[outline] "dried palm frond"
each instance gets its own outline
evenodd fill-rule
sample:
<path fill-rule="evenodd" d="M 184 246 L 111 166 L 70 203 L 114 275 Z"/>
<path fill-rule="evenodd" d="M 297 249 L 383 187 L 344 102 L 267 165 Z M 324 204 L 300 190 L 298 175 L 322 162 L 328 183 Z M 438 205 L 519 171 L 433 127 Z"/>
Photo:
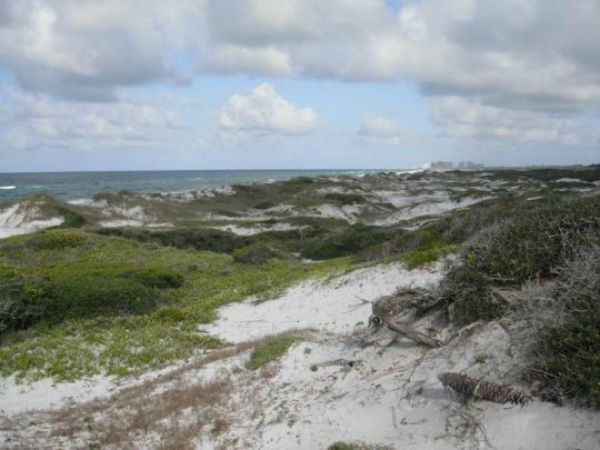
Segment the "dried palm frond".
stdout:
<path fill-rule="evenodd" d="M 450 388 L 457 393 L 470 397 L 501 403 L 525 404 L 532 400 L 531 394 L 523 390 L 506 383 L 497 383 L 480 379 L 476 379 L 461 373 L 446 372 L 438 375 L 438 378 L 445 387 Z"/>

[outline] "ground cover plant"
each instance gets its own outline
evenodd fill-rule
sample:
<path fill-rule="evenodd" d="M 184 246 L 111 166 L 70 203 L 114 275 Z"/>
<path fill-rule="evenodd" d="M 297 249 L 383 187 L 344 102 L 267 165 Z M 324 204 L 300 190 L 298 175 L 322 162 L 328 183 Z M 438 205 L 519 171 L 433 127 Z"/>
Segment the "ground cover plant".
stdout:
<path fill-rule="evenodd" d="M 218 306 L 254 295 L 265 295 L 309 276 L 320 276 L 349 267 L 349 260 L 332 260 L 325 263 L 308 265 L 296 260 L 270 260 L 258 265 L 237 263 L 228 255 L 177 248 L 115 237 L 101 236 L 76 230 L 56 229 L 28 236 L 19 236 L 0 241 L 0 373 L 37 378 L 49 376 L 58 379 L 72 379 L 97 373 L 123 375 L 161 366 L 173 361 L 187 358 L 199 349 L 221 345 L 215 338 L 198 333 L 197 324 L 214 320 Z"/>
<path fill-rule="evenodd" d="M 299 336 L 291 335 L 281 335 L 266 339 L 262 342 L 253 350 L 247 363 L 246 364 L 246 368 L 250 370 L 256 370 L 263 367 L 267 364 L 276 360 L 283 356 L 291 347 L 301 339 Z"/>

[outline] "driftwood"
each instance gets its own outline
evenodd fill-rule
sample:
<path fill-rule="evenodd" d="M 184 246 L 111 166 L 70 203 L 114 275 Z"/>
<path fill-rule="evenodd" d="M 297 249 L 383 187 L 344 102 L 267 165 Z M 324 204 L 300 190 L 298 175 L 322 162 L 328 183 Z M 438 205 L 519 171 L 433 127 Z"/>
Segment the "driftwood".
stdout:
<path fill-rule="evenodd" d="M 415 330 L 406 324 L 389 320 L 384 320 L 384 322 L 389 329 L 400 334 L 414 341 L 422 344 L 432 348 L 436 348 L 442 345 L 441 341 L 430 337 L 423 333 Z"/>
<path fill-rule="evenodd" d="M 484 379 L 476 379 L 464 374 L 451 372 L 438 374 L 438 378 L 445 387 L 450 388 L 455 392 L 469 397 L 501 403 L 510 403 L 523 405 L 532 400 L 532 395 L 524 390 L 517 388 L 506 383 L 498 383 L 482 380 Z"/>
<path fill-rule="evenodd" d="M 395 294 L 380 298 L 372 303 L 372 313 L 369 319 L 369 325 L 376 328 L 383 326 L 385 322 L 398 317 L 411 310 L 415 312 L 416 316 L 423 316 L 431 311 L 447 304 L 447 298 L 437 296 L 434 292 L 424 288 L 413 288 L 409 287 L 398 290 Z"/>

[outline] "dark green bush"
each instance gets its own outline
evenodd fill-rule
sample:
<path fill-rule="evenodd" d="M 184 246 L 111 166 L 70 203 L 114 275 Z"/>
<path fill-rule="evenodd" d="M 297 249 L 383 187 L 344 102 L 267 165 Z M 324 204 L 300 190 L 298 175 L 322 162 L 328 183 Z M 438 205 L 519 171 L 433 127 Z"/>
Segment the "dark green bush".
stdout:
<path fill-rule="evenodd" d="M 578 403 L 600 409 L 600 247 L 597 242 L 598 235 L 588 236 L 582 248 L 567 252 L 571 255 L 557 270 L 555 297 L 571 318 L 567 323 L 547 330 L 540 343 L 537 367 L 544 376 L 545 387 L 552 393 L 551 397 L 564 397 L 575 399 Z"/>
<path fill-rule="evenodd" d="M 233 257 L 234 261 L 246 264 L 262 264 L 266 262 L 277 255 L 277 253 L 264 243 L 258 243 L 233 251 Z"/>
<path fill-rule="evenodd" d="M 366 248 L 357 255 L 357 261 L 372 261 L 382 259 L 390 256 L 394 254 L 404 254 L 417 252 L 426 252 L 444 245 L 440 238 L 440 232 L 433 228 L 429 227 L 407 232 L 400 231 L 395 233 L 400 235 L 388 241 Z M 416 254 L 415 258 L 420 258 Z M 426 256 L 424 253 L 420 256 Z"/>
<path fill-rule="evenodd" d="M 586 317 L 584 316 L 562 326 L 550 329 L 543 338 L 539 349 L 543 356 L 538 360 L 537 369 L 545 373 L 545 381 L 555 395 L 573 399 L 580 404 L 600 409 L 600 317 L 597 313 L 592 316 Z"/>
<path fill-rule="evenodd" d="M 75 319 L 90 318 L 98 316 L 110 316 L 147 313 L 159 305 L 161 301 L 161 297 L 158 291 L 133 280 L 107 273 L 78 273 L 74 271 L 67 274 L 52 277 L 44 284 L 46 296 L 44 300 L 47 304 L 43 319 L 51 323 L 56 323 L 68 319 Z"/>
<path fill-rule="evenodd" d="M 27 279 L 17 268 L 4 264 L 0 263 L 0 335 L 7 330 L 23 329 L 28 327 L 39 320 L 45 313 L 45 305 L 44 301 L 45 292 L 41 284 Z"/>
<path fill-rule="evenodd" d="M 323 197 L 327 200 L 335 202 L 344 205 L 358 204 L 365 203 L 366 199 L 362 195 L 358 194 L 348 193 L 328 193 Z"/>
<path fill-rule="evenodd" d="M 38 250 L 56 250 L 79 247 L 87 243 L 87 237 L 79 232 L 58 230 L 49 230 L 47 231 L 41 231 L 34 234 L 27 240 L 27 245 Z"/>
<path fill-rule="evenodd" d="M 161 289 L 174 288 L 178 288 L 182 286 L 184 282 L 184 275 L 173 270 L 161 268 L 140 268 L 126 271 L 122 273 L 121 276 L 127 279 L 134 280 L 148 287 Z"/>
<path fill-rule="evenodd" d="M 441 251 L 437 249 L 433 248 L 432 249 L 422 250 L 411 252 L 405 256 L 404 260 L 409 270 L 419 267 L 425 264 L 435 262 L 439 260 L 441 255 Z"/>
<path fill-rule="evenodd" d="M 357 224 L 344 230 L 322 238 L 314 239 L 302 244 L 300 252 L 303 257 L 316 260 L 320 260 L 344 256 L 352 255 L 368 247 L 384 242 L 390 238 L 390 231 L 379 228 Z"/>
<path fill-rule="evenodd" d="M 277 205 L 274 202 L 270 201 L 262 201 L 257 203 L 252 207 L 255 209 L 260 209 L 262 210 L 271 208 Z"/>
<path fill-rule="evenodd" d="M 183 283 L 183 276 L 175 271 L 158 268 L 138 268 L 122 271 L 110 267 L 93 269 L 70 268 L 41 275 L 25 275 L 22 270 L 0 263 L 0 333 L 10 330 L 26 329 L 37 322 L 44 321 L 50 325 L 70 319 L 75 319 L 147 313 L 170 299 L 170 294 L 165 289 L 179 288 Z"/>
<path fill-rule="evenodd" d="M 173 323 L 182 322 L 189 318 L 187 314 L 179 308 L 161 308 L 151 316 L 162 322 L 169 322 Z"/>
<path fill-rule="evenodd" d="M 55 207 L 59 213 L 63 216 L 63 223 L 58 227 L 63 228 L 80 228 L 85 225 L 87 221 L 84 216 L 73 210 L 66 207 L 60 206 Z"/>
<path fill-rule="evenodd" d="M 231 232 L 212 229 L 198 228 L 182 228 L 167 230 L 150 230 L 130 228 L 114 228 L 110 229 L 100 229 L 95 232 L 104 235 L 112 235 L 144 242 L 154 241 L 164 245 L 180 248 L 193 248 L 197 250 L 213 251 L 219 253 L 230 253 L 234 250 L 248 245 L 252 243 L 251 237 L 238 236 Z"/>

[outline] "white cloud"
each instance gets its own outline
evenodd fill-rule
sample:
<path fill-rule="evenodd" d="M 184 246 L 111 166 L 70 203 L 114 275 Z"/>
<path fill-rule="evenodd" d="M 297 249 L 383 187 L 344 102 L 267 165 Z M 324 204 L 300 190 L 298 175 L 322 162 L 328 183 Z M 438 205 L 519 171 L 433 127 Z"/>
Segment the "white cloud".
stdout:
<path fill-rule="evenodd" d="M 407 134 L 397 123 L 386 117 L 374 116 L 368 116 L 361 124 L 357 132 L 357 135 L 362 138 L 382 140 L 394 145 L 399 145 L 406 141 L 409 136 Z"/>
<path fill-rule="evenodd" d="M 256 48 L 232 45 L 225 45 L 216 49 L 209 57 L 209 59 L 201 70 L 229 73 L 244 73 L 248 71 L 258 73 L 275 76 L 287 76 L 293 73 L 292 67 L 289 55 L 282 51 L 272 47 L 262 48 Z"/>
<path fill-rule="evenodd" d="M 536 111 L 517 110 L 494 106 L 486 105 L 476 101 L 454 96 L 436 97 L 431 102 L 431 114 L 433 122 L 440 127 L 446 136 L 454 138 L 475 138 L 489 140 L 509 140 L 525 142 L 543 142 L 555 144 L 576 145 L 586 145 L 586 142 L 596 142 L 597 137 L 593 137 L 594 131 L 588 128 L 578 124 L 567 116 Z"/>
<path fill-rule="evenodd" d="M 56 100 L 40 94 L 30 94 L 11 88 L 4 88 L 0 92 L 5 101 L 5 105 L 0 115 L 0 142 L 5 148 L 36 149 L 69 148 L 80 150 L 110 148 L 144 147 L 150 144 L 157 146 L 173 140 L 180 136 L 183 125 L 182 119 L 176 110 L 148 103 L 129 102 L 107 103 L 78 103 Z"/>
<path fill-rule="evenodd" d="M 202 10 L 195 0 L 182 0 L 175 5 L 157 0 L 135 0 L 124 2 L 117 0 L 55 0 L 51 2 L 35 0 L 5 0 L 0 5 L 0 67 L 9 68 L 23 86 L 30 90 L 45 92 L 62 97 L 81 100 L 115 100 L 119 88 L 154 82 L 175 82 L 182 77 L 169 62 L 169 53 L 176 47 L 194 48 L 191 43 L 199 40 L 197 25 L 202 22 Z"/>
<path fill-rule="evenodd" d="M 107 120 L 109 124 L 94 120 L 86 129 L 112 130 L 115 135 L 126 136 L 120 124 L 111 122 L 97 101 L 111 101 L 123 108 L 123 94 L 127 88 L 155 83 L 176 83 L 207 73 L 387 82 L 400 79 L 413 81 L 432 102 L 431 117 L 446 136 L 540 142 L 583 143 L 597 135 L 591 125 L 583 129 L 577 122 L 599 112 L 600 100 L 600 2 L 596 0 L 565 1 L 561 0 L 410 0 L 401 2 L 398 9 L 389 8 L 384 0 L 181 0 L 175 3 L 162 0 L 3 0 L 0 4 L 0 69 L 13 75 L 25 91 L 90 102 L 89 110 Z M 297 108 L 264 87 L 265 92 L 233 97 L 219 114 L 218 123 L 222 130 L 258 130 L 291 134 L 304 133 L 316 127 L 317 114 L 309 108 Z M 14 142 L 24 143 L 29 137 L 25 127 L 47 140 L 68 134 L 51 116 L 40 119 L 24 119 L 24 124 L 13 123 Z M 399 142 L 403 130 L 391 131 L 390 125 L 371 117 L 361 127 L 363 137 Z M 81 107 L 61 103 L 61 113 L 82 122 Z"/>
<path fill-rule="evenodd" d="M 285 134 L 301 134 L 308 133 L 316 127 L 318 120 L 318 115 L 313 109 L 306 107 L 297 107 L 280 96 L 270 84 L 261 84 L 245 95 L 234 95 L 221 109 L 218 116 L 218 123 L 221 129 L 237 131 L 261 131 Z"/>

